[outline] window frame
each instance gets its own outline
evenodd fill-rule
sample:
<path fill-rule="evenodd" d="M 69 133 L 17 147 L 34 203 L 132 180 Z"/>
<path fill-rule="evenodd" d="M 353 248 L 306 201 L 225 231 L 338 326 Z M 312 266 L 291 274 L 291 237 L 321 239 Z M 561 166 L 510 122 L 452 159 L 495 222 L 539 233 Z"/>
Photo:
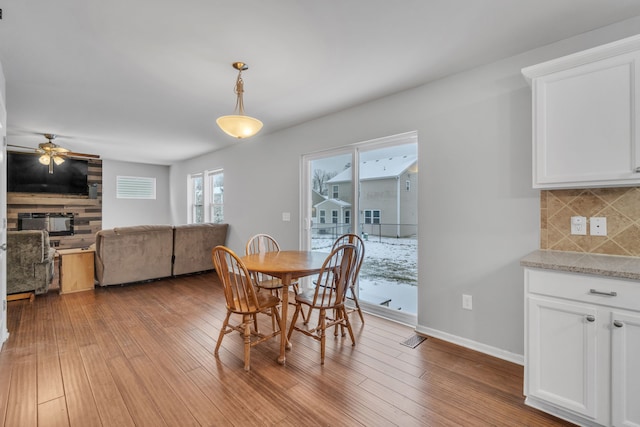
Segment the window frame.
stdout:
<path fill-rule="evenodd" d="M 221 168 L 192 173 L 188 175 L 188 224 L 205 223 L 209 223 L 213 222 L 218 223 L 224 222 L 224 197 L 221 202 L 216 202 L 214 194 L 215 188 L 215 183 L 214 181 L 216 176 L 222 176 L 222 186 L 221 195 L 224 191 L 224 170 Z M 202 204 L 198 204 L 196 200 L 195 187 L 195 183 L 199 178 L 202 182 Z M 216 208 L 219 208 L 222 213 L 218 219 L 216 216 Z M 199 210 L 200 211 L 201 221 L 197 216 Z"/>
<path fill-rule="evenodd" d="M 379 209 L 366 209 L 362 212 L 364 213 L 363 218 L 363 224 L 368 224 L 377 225 L 381 224 L 381 210 Z"/>

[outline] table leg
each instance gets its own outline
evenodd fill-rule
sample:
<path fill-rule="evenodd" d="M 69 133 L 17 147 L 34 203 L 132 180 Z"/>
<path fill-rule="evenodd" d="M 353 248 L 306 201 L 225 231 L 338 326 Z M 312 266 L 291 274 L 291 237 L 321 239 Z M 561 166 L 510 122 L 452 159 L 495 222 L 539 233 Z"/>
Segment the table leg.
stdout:
<path fill-rule="evenodd" d="M 287 334 L 288 330 L 287 328 L 288 306 L 289 287 L 290 287 L 292 280 L 291 274 L 287 274 L 282 278 L 283 286 L 282 290 L 281 307 L 281 325 L 280 323 L 281 338 L 280 355 L 277 361 L 281 364 L 285 364 L 286 358 L 286 349 L 290 349 L 291 345 L 287 338 Z"/>

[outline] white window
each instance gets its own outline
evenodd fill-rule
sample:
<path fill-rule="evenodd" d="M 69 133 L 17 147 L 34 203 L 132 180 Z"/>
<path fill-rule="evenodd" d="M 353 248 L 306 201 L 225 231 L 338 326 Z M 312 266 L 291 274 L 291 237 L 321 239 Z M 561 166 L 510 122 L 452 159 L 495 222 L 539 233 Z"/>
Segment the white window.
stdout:
<path fill-rule="evenodd" d="M 326 211 L 324 210 L 320 210 L 319 213 L 319 222 L 322 224 L 326 223 Z"/>
<path fill-rule="evenodd" d="M 364 223 L 367 224 L 380 224 L 380 210 L 365 210 L 364 213 Z"/>
<path fill-rule="evenodd" d="M 204 182 L 202 173 L 197 173 L 189 175 L 189 181 L 190 189 L 189 196 L 190 202 L 189 219 L 189 223 L 204 223 Z"/>
<path fill-rule="evenodd" d="M 151 200 L 156 199 L 156 178 L 146 177 L 118 176 L 116 178 L 116 198 L 121 199 L 147 199 Z"/>
<path fill-rule="evenodd" d="M 338 210 L 333 210 L 331 211 L 332 217 L 332 222 L 333 224 L 337 224 L 338 222 Z"/>
<path fill-rule="evenodd" d="M 224 222 L 223 196 L 223 187 L 224 178 L 223 169 L 189 174 L 189 223 L 203 223 L 207 222 L 218 223 Z"/>
<path fill-rule="evenodd" d="M 349 210 L 345 210 L 344 215 L 344 220 L 345 224 L 350 224 L 351 222 L 350 218 L 351 216 L 351 211 Z"/>
<path fill-rule="evenodd" d="M 209 197 L 210 203 L 209 216 L 208 221 L 214 223 L 224 223 L 223 197 L 224 193 L 224 175 L 222 170 L 217 170 L 207 172 Z"/>
<path fill-rule="evenodd" d="M 339 186 L 337 185 L 333 185 L 332 188 L 332 198 L 337 199 L 339 198 Z"/>
<path fill-rule="evenodd" d="M 411 186 L 411 182 L 410 180 L 406 180 L 406 191 L 410 191 Z"/>

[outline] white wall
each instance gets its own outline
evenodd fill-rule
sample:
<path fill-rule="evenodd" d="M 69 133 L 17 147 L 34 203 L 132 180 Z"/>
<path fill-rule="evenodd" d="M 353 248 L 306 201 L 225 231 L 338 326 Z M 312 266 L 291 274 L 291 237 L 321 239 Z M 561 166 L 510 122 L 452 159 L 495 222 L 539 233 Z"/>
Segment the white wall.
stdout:
<path fill-rule="evenodd" d="M 414 130 L 418 130 L 419 150 L 419 309 L 417 330 L 441 337 L 521 363 L 523 351 L 523 277 L 519 259 L 539 246 L 539 192 L 531 189 L 531 91 L 520 71 L 523 67 L 632 35 L 640 28 L 640 19 L 634 19 L 446 78 L 432 83 L 271 134 L 264 133 L 226 149 L 174 165 L 171 169 L 172 213 L 175 222 L 186 222 L 185 182 L 188 173 L 221 166 L 225 172 L 225 219 L 230 225 L 228 244 L 233 250 L 242 252 L 244 243 L 249 236 L 260 231 L 275 235 L 283 247 L 297 247 L 301 220 L 293 214 L 290 222 L 281 222 L 281 211 L 299 212 L 299 180 L 300 158 L 303 154 Z M 461 310 L 462 293 L 473 295 L 473 311 Z"/>
<path fill-rule="evenodd" d="M 170 190 L 169 181 L 169 166 L 154 165 L 107 160 L 103 160 L 103 197 L 102 201 L 103 209 L 102 229 L 117 227 L 139 225 L 172 224 L 169 203 L 170 199 L 169 194 Z M 156 200 L 142 200 L 116 199 L 116 176 L 156 177 Z"/>

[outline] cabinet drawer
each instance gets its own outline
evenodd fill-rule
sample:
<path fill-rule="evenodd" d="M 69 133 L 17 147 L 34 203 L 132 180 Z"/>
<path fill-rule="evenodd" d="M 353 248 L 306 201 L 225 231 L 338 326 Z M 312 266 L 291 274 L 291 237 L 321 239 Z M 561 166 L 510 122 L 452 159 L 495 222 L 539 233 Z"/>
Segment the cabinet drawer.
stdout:
<path fill-rule="evenodd" d="M 605 277 L 538 269 L 525 268 L 525 278 L 526 292 L 543 295 L 624 309 L 640 311 L 640 282 Z"/>

